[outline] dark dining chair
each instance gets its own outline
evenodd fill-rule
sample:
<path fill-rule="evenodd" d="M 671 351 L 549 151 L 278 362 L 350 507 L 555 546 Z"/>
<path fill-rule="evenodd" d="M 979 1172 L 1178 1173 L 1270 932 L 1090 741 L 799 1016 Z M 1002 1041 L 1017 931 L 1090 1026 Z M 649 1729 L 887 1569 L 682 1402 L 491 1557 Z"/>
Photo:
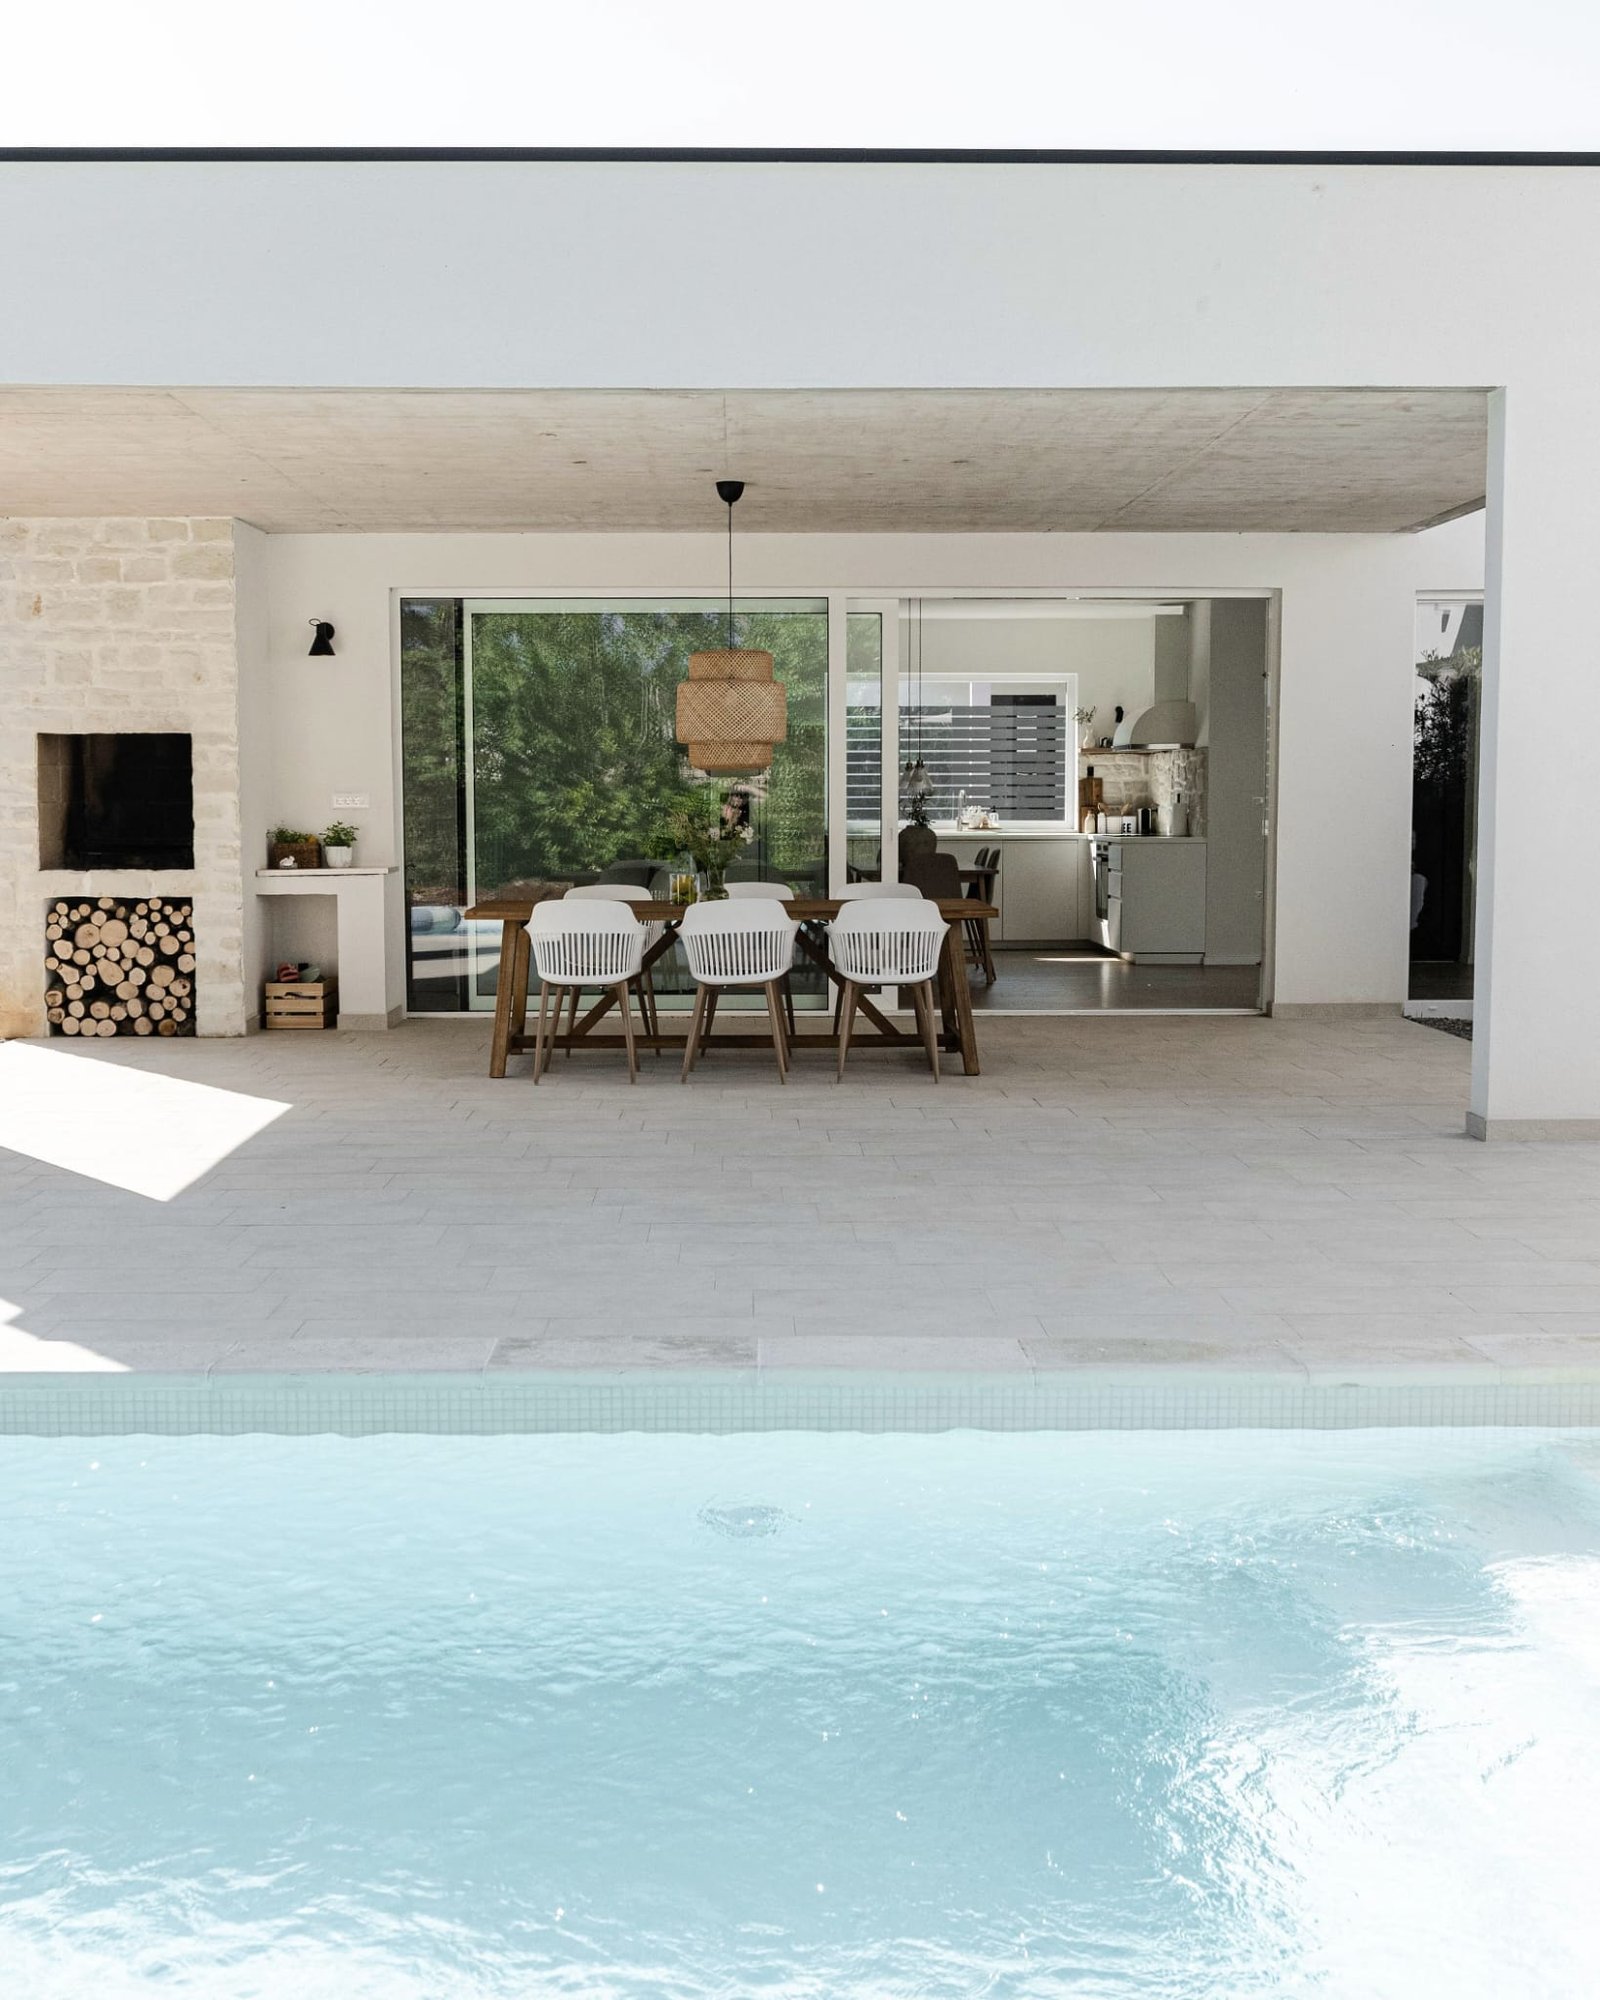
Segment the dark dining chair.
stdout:
<path fill-rule="evenodd" d="M 981 872 L 967 886 L 966 895 L 969 900 L 993 904 L 1001 856 L 997 846 L 979 848 L 975 856 L 974 867 Z M 973 958 L 983 969 L 987 984 L 992 985 L 996 981 L 997 973 L 991 950 L 989 919 L 966 919 L 964 927 L 968 948 Z"/>
<path fill-rule="evenodd" d="M 902 866 L 902 880 L 918 889 L 926 898 L 937 901 L 988 900 L 987 895 L 973 896 L 970 890 L 964 893 L 960 865 L 954 856 L 937 850 L 928 856 L 908 856 Z M 993 985 L 996 975 L 989 939 L 989 920 L 985 918 L 962 919 L 963 937 L 970 955 L 985 974 L 986 983 Z M 980 850 L 980 865 L 998 868 L 998 851 L 993 849 Z M 984 877 L 984 887 L 992 887 L 994 873 Z"/>
<path fill-rule="evenodd" d="M 959 865 L 954 856 L 941 850 L 925 855 L 906 856 L 900 871 L 902 881 L 914 887 L 927 899 L 937 901 L 961 899 L 963 893 Z"/>

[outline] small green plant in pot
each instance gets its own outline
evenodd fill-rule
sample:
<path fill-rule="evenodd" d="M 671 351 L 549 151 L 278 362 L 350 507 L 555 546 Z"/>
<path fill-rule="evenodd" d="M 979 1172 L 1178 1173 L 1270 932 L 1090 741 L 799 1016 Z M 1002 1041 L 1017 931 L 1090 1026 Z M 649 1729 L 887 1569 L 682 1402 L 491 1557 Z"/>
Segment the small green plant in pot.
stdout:
<path fill-rule="evenodd" d="M 357 836 L 357 827 L 345 822 L 335 821 L 324 829 L 321 839 L 326 865 L 333 869 L 348 868 L 351 864 Z"/>
<path fill-rule="evenodd" d="M 277 825 L 268 832 L 268 866 L 274 868 L 287 867 L 316 868 L 321 865 L 321 850 L 316 836 L 284 825 Z"/>

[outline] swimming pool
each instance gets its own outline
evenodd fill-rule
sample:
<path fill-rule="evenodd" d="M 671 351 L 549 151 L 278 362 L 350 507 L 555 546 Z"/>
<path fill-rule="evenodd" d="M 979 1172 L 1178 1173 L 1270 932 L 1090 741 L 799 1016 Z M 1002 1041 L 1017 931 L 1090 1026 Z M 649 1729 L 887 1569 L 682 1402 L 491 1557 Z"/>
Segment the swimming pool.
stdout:
<path fill-rule="evenodd" d="M 479 2000 L 955 1995 L 1357 2000 L 1591 1995 L 1600 1988 L 1591 1837 L 1600 1782 L 1600 1441 L 1594 1433 L 1440 1430 L 1303 1433 L 5 1439 L 0 1461 L 0 1991 L 36 2000 L 176 1993 L 226 2000 Z"/>

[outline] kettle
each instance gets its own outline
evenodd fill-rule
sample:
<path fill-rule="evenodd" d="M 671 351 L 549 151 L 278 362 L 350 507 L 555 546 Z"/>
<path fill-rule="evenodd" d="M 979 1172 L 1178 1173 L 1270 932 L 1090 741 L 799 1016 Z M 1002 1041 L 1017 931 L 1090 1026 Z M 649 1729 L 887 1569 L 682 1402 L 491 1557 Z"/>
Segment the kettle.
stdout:
<path fill-rule="evenodd" d="M 1154 807 L 1142 806 L 1137 810 L 1137 831 L 1140 836 L 1147 836 L 1153 834 L 1155 830 L 1156 817 Z"/>

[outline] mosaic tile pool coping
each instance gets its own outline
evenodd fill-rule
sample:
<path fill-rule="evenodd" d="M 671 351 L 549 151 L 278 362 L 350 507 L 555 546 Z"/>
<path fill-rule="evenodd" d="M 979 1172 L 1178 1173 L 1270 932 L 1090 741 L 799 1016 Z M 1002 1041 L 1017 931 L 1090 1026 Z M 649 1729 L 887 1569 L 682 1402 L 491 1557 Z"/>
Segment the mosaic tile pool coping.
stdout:
<path fill-rule="evenodd" d="M 1600 1425 L 1600 1371 L 1508 1381 L 1464 1380 L 1408 1368 L 1393 1381 L 1311 1382 L 1271 1374 L 1110 1370 L 1035 1375 L 784 1373 L 780 1378 L 743 1372 L 549 1373 L 498 1380 L 479 1374 L 35 1375 L 0 1386 L 0 1435 L 279 1434 L 666 1432 L 1033 1430 L 1338 1429 L 1379 1427 Z"/>

